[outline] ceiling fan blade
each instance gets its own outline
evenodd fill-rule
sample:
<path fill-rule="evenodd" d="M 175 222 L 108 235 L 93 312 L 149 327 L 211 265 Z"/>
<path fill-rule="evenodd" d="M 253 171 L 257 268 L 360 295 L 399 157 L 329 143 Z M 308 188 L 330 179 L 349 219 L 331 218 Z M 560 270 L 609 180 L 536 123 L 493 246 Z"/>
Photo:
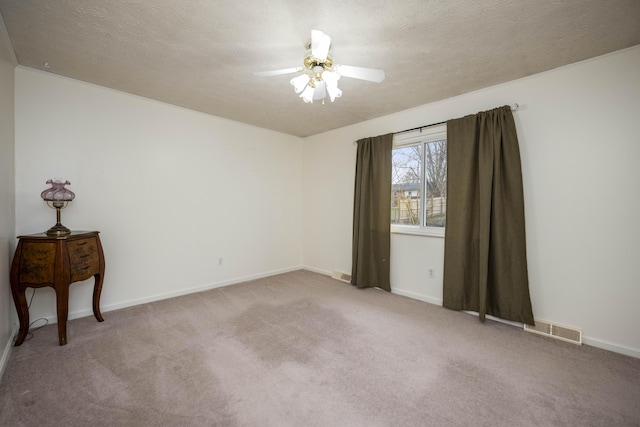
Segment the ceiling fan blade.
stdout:
<path fill-rule="evenodd" d="M 277 70 L 258 72 L 253 72 L 254 76 L 274 76 L 293 73 L 296 72 L 301 72 L 303 68 L 297 67 L 295 68 L 290 68 Z"/>
<path fill-rule="evenodd" d="M 367 68 L 358 67 L 345 65 L 335 65 L 334 68 L 335 71 L 342 76 L 360 79 L 379 83 L 385 79 L 385 74 L 383 70 Z"/>
<path fill-rule="evenodd" d="M 311 30 L 311 48 L 313 57 L 314 57 L 322 61 L 326 60 L 330 48 L 331 42 L 331 37 L 323 32 L 319 30 Z"/>

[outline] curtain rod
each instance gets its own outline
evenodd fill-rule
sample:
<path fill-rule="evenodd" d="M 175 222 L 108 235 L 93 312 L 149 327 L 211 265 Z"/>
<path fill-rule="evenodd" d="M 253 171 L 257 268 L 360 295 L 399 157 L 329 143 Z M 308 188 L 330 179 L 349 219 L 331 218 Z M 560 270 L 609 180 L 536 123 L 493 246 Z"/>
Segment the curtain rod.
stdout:
<path fill-rule="evenodd" d="M 440 122 L 421 126 L 396 132 L 393 133 L 393 135 L 397 135 L 399 134 L 417 130 L 420 130 L 424 128 L 445 124 L 448 121 L 444 121 Z M 511 109 L 511 111 L 517 111 L 520 107 L 518 103 L 515 103 L 510 105 Z M 357 140 L 352 143 L 357 146 Z"/>
<path fill-rule="evenodd" d="M 396 132 L 392 133 L 395 135 L 399 134 L 413 131 L 417 130 L 421 130 L 424 128 L 436 126 L 443 124 L 444 124 L 448 121 L 444 121 L 440 122 L 421 126 Z M 519 104 L 515 103 L 510 105 L 511 109 L 511 111 L 517 111 L 519 108 Z"/>

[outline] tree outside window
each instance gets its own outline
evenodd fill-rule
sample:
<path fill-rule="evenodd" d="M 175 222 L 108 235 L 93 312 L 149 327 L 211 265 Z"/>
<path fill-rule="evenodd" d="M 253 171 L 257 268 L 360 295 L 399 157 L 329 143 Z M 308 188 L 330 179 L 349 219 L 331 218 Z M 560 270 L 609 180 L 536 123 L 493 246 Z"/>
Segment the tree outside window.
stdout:
<path fill-rule="evenodd" d="M 447 187 L 446 135 L 441 131 L 438 139 L 431 138 L 425 141 L 415 141 L 410 144 L 401 145 L 394 148 L 392 154 L 392 186 L 391 209 L 391 224 L 412 225 L 420 227 L 444 227 L 446 222 L 446 209 Z"/>

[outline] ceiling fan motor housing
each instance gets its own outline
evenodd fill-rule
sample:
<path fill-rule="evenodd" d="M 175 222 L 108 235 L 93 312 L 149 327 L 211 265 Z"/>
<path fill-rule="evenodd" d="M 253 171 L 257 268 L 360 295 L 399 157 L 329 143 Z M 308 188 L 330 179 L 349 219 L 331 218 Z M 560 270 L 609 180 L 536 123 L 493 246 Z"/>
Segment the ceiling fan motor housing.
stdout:
<path fill-rule="evenodd" d="M 331 57 L 327 56 L 325 60 L 318 59 L 312 55 L 310 49 L 306 55 L 304 59 L 304 64 L 305 68 L 309 70 L 313 70 L 317 66 L 321 66 L 325 70 L 330 70 L 333 65 L 333 61 Z"/>

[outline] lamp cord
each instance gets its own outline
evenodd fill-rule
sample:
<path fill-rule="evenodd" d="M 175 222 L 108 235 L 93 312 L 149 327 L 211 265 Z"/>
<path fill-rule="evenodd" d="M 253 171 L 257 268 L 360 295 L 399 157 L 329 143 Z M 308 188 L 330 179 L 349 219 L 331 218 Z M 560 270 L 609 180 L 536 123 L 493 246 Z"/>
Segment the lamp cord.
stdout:
<path fill-rule="evenodd" d="M 38 330 L 47 325 L 48 323 L 48 319 L 44 318 L 38 318 L 30 323 L 29 325 L 29 329 L 24 341 L 28 341 L 29 340 L 33 337 L 33 333 Z M 33 287 L 33 291 L 28 303 L 28 307 L 27 308 L 29 309 L 31 305 L 37 289 Z M 40 321 L 44 321 L 44 324 L 32 329 L 31 328 L 35 323 Z"/>

